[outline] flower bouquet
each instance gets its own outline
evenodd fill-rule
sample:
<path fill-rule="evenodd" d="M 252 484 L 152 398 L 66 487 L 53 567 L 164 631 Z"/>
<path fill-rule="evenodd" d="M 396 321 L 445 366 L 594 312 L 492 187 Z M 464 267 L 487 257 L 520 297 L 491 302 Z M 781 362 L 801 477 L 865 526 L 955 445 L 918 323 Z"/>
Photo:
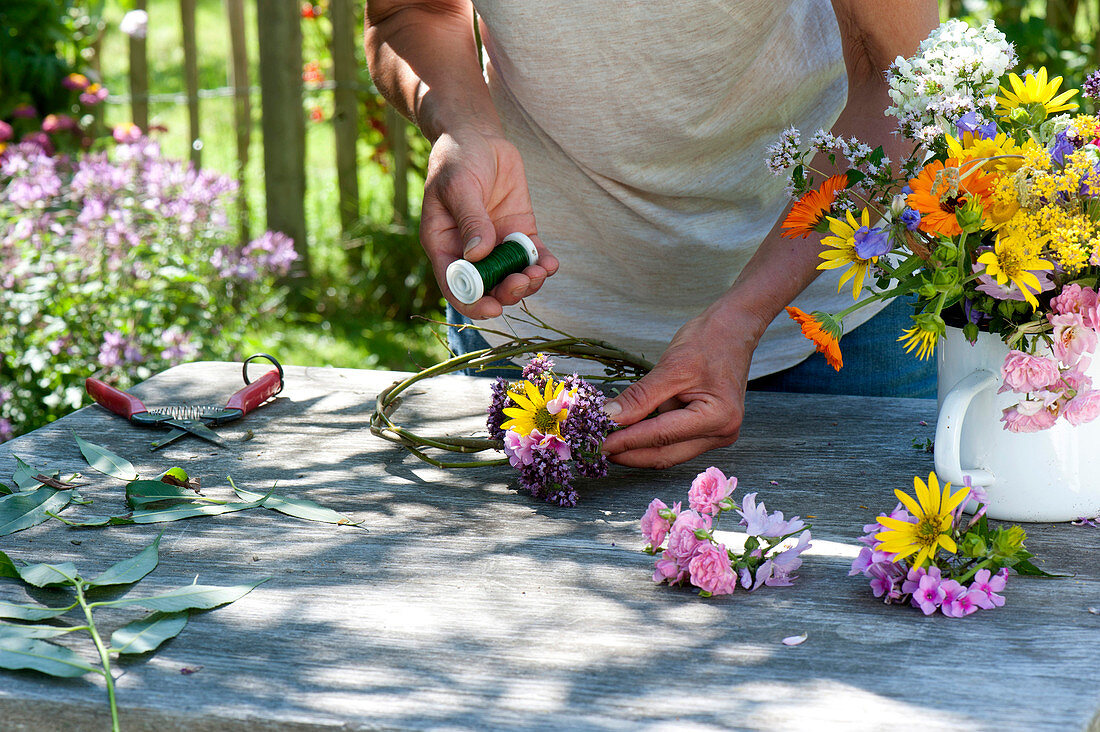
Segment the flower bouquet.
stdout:
<path fill-rule="evenodd" d="M 860 540 L 865 546 L 853 562 L 849 575 L 861 574 L 869 579 L 872 592 L 888 604 L 910 604 L 929 616 L 938 610 L 948 617 L 964 617 L 981 609 L 990 610 L 1005 605 L 1005 598 L 999 594 L 1005 588 L 1010 568 L 1022 575 L 1052 576 L 1030 562 L 1031 554 L 1024 548 L 1025 532 L 1017 525 L 991 528 L 986 518 L 984 490 L 968 484 L 952 493 L 950 483 L 940 488 L 936 473 L 930 473 L 927 483 L 914 476 L 914 497 L 895 489 L 899 503 L 890 514 L 880 514 L 875 523 L 864 526 L 865 534 Z M 972 517 L 963 516 L 962 509 L 968 498 L 979 505 Z"/>
<path fill-rule="evenodd" d="M 744 590 L 753 591 L 763 586 L 790 586 L 797 577 L 794 573 L 802 564 L 800 554 L 810 547 L 810 527 L 797 516 L 786 519 L 781 511 L 769 513 L 763 503 L 756 503 L 756 493 L 746 494 L 739 506 L 731 497 L 738 484 L 735 477 L 728 478 L 717 467 L 710 467 L 694 479 L 688 493 L 689 510 L 683 511 L 679 502 L 670 507 L 659 499 L 653 499 L 641 520 L 641 530 L 647 542 L 644 552 L 657 556 L 653 578 L 654 582 L 675 585 L 689 584 L 699 589 L 702 597 L 731 594 L 739 584 Z M 738 552 L 719 542 L 713 534 L 723 513 L 736 510 L 747 535 L 743 549 Z"/>
<path fill-rule="evenodd" d="M 927 359 L 950 325 L 959 327 L 972 343 L 981 331 L 997 334 L 1010 350 L 1002 363 L 1003 388 L 1020 396 L 1001 414 L 1005 429 L 1019 433 L 1047 429 L 1061 418 L 1076 426 L 1100 416 L 1100 392 L 1086 373 L 1100 333 L 1097 288 L 1100 271 L 1100 118 L 1076 113 L 1078 89 L 1061 91 L 1062 77 L 1049 78 L 1046 69 L 1005 75 L 1017 60 L 1013 48 L 990 22 L 978 29 L 953 19 L 934 30 L 911 59 L 898 58 L 886 73 L 900 135 L 913 143 L 913 154 L 894 165 L 880 148 L 818 130 L 804 146 L 798 129 L 788 129 L 768 153 L 767 164 L 777 174 L 786 174 L 795 203 L 783 225 L 785 237 L 823 233 L 820 269 L 844 269 L 840 286 L 850 285 L 855 303 L 839 313 L 787 311 L 837 370 L 842 366 L 843 317 L 857 309 L 901 294 L 916 297 L 912 326 L 899 336 L 906 350 Z M 813 156 L 847 160 L 852 168 L 830 178 L 813 166 Z M 1100 71 L 1084 84 L 1085 97 L 1100 98 Z M 878 287 L 869 297 L 858 299 L 872 278 Z M 815 175 L 825 179 L 815 188 Z"/>
<path fill-rule="evenodd" d="M 649 362 L 600 341 L 577 338 L 554 329 L 524 310 L 526 317 L 550 335 L 523 338 L 489 330 L 508 339 L 499 346 L 470 352 L 447 360 L 392 385 L 377 396 L 370 432 L 379 437 L 403 445 L 416 457 L 438 467 L 459 468 L 509 464 L 518 471 L 518 483 L 533 496 L 561 506 L 575 506 L 579 497 L 574 484 L 577 477 L 596 478 L 607 475 L 608 461 L 600 451 L 604 438 L 616 426 L 602 409 L 606 397 L 596 383 L 603 381 L 628 382 L 637 380 L 653 367 Z M 399 425 L 392 419 L 402 393 L 414 384 L 430 377 L 467 370 L 500 369 L 502 360 L 532 356 L 524 367 L 511 366 L 521 377 L 513 382 L 499 376 L 492 385 L 486 423 L 489 437 L 471 436 L 425 437 Z M 594 362 L 602 367 L 603 375 L 555 374 L 551 355 Z M 436 459 L 427 450 L 469 454 L 491 451 L 504 452 L 501 458 L 457 462 Z M 486 329 L 477 326 L 463 325 L 452 327 Z"/>

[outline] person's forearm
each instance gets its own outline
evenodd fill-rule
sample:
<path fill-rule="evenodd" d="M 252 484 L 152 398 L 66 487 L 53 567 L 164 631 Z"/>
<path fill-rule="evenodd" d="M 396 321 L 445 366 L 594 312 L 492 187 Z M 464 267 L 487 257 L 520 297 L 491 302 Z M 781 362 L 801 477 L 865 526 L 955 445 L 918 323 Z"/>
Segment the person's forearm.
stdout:
<path fill-rule="evenodd" d="M 423 134 L 433 142 L 443 133 L 464 126 L 472 126 L 490 134 L 500 134 L 500 123 L 479 66 L 472 24 L 474 18 L 469 0 L 368 0 L 366 7 L 364 41 L 368 66 L 375 84 L 386 99 L 420 128 Z"/>

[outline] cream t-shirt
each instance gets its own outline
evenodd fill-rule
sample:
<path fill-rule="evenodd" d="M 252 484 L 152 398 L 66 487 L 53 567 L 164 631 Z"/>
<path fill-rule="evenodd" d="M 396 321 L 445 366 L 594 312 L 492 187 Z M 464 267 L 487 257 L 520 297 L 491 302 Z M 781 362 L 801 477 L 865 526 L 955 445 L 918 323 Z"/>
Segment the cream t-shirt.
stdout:
<path fill-rule="evenodd" d="M 473 0 L 483 24 L 490 91 L 507 133 L 523 157 L 540 238 L 560 260 L 560 270 L 524 302 L 540 319 L 569 334 L 602 339 L 656 362 L 677 330 L 726 292 L 788 203 L 784 178 L 771 175 L 763 162 L 765 150 L 791 124 L 808 134 L 831 127 L 847 100 L 847 82 L 837 22 L 829 0 L 682 0 L 676 3 L 635 0 Z M 771 325 L 754 354 L 750 378 L 781 370 L 806 358 L 814 349 L 784 312 Z M 837 310 L 852 302 L 849 287 L 837 294 L 838 270 L 821 275 L 794 303 L 805 310 Z M 495 319 L 486 325 L 505 332 L 531 333 L 536 329 Z M 876 309 L 867 307 L 846 323 L 850 329 L 869 317 Z M 493 345 L 502 339 L 486 334 Z"/>

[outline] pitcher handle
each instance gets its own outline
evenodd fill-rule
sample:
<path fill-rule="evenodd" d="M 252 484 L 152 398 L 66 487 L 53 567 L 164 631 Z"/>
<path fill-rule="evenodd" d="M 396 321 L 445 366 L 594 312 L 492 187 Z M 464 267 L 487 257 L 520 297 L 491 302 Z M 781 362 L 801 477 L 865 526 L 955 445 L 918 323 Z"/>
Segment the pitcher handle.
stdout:
<path fill-rule="evenodd" d="M 978 369 L 959 381 L 948 393 L 944 399 L 938 417 L 934 445 L 935 469 L 940 480 L 959 485 L 963 483 L 964 475 L 970 475 L 972 485 L 986 487 L 994 483 L 995 477 L 990 471 L 978 468 L 964 469 L 961 464 L 961 439 L 963 422 L 969 406 L 976 395 L 997 383 L 999 376 L 987 370 Z"/>

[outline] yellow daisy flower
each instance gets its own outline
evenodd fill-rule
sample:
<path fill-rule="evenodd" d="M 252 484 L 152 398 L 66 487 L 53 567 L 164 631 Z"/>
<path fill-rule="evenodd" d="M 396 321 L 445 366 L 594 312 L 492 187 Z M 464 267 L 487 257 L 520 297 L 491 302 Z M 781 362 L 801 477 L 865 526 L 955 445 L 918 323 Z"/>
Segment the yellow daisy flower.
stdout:
<path fill-rule="evenodd" d="M 925 562 L 934 560 L 940 547 L 952 554 L 957 552 L 957 544 L 949 533 L 952 522 L 952 513 L 969 495 L 970 489 L 964 487 L 951 495 L 949 483 L 945 484 L 941 495 L 936 474 L 933 472 L 929 474 L 927 486 L 919 477 L 914 477 L 914 489 L 916 500 L 899 489 L 893 492 L 913 517 L 917 519 L 915 523 L 889 517 L 879 517 L 877 521 L 885 529 L 874 536 L 880 542 L 874 549 L 895 554 L 894 562 L 917 553 L 911 567 L 922 567 Z"/>
<path fill-rule="evenodd" d="M 979 256 L 975 262 L 986 266 L 985 274 L 996 279 L 998 284 L 1004 286 L 1010 281 L 1020 290 L 1026 300 L 1034 308 L 1039 305 L 1035 294 L 1042 291 L 1041 283 L 1034 272 L 1041 270 L 1054 270 L 1054 265 L 1050 262 L 1040 258 L 1032 251 L 1028 241 L 1020 237 L 1014 236 L 1010 230 L 1002 229 L 997 236 L 994 251 L 988 251 Z"/>
<path fill-rule="evenodd" d="M 847 281 L 852 280 L 853 299 L 859 298 L 869 266 L 877 261 L 878 256 L 867 259 L 860 257 L 856 250 L 856 234 L 861 228 L 870 229 L 869 212 L 864 208 L 858 221 L 849 210 L 846 213 L 847 222 L 828 216 L 830 235 L 822 238 L 822 244 L 829 248 L 819 254 L 824 261 L 818 265 L 817 269 L 824 270 L 848 267 L 838 283 L 838 293 Z"/>
<path fill-rule="evenodd" d="M 536 429 L 543 435 L 561 435 L 561 425 L 568 416 L 568 409 L 563 407 L 554 412 L 549 411 L 548 403 L 561 398 L 565 387 L 564 381 L 556 384 L 549 377 L 541 394 L 536 385 L 528 381 L 521 382 L 522 394 L 509 389 L 508 396 L 517 406 L 504 408 L 502 413 L 511 418 L 501 425 L 501 429 L 505 431 L 512 430 L 524 437 Z"/>
<path fill-rule="evenodd" d="M 1037 116 L 1041 109 L 1042 115 L 1034 121 L 1041 121 L 1048 116 L 1058 112 L 1076 109 L 1079 105 L 1067 101 L 1079 92 L 1075 88 L 1057 94 L 1063 79 L 1059 76 L 1048 81 L 1047 69 L 1043 67 L 1036 73 L 1026 75 L 1024 79 L 1014 73 L 1008 76 L 1012 91 L 1000 86 L 1001 95 L 996 96 L 999 105 L 996 111 L 997 115 L 1006 116 L 1017 108 L 1027 108 L 1028 112 Z"/>
<path fill-rule="evenodd" d="M 1021 155 L 1014 139 L 1006 133 L 1000 132 L 993 138 L 975 138 L 972 133 L 965 132 L 960 139 L 948 134 L 944 135 L 948 148 L 948 157 L 959 160 L 960 164 L 970 160 L 983 160 L 981 168 L 987 172 L 1002 171 L 1017 171 L 1024 161 L 1021 157 L 1004 157 Z"/>
<path fill-rule="evenodd" d="M 935 346 L 938 341 L 939 333 L 922 328 L 919 324 L 912 328 L 905 330 L 902 336 L 897 339 L 899 341 L 904 341 L 903 345 L 906 349 L 906 353 L 910 353 L 917 349 L 916 357 L 921 360 L 925 360 L 934 352 Z"/>

